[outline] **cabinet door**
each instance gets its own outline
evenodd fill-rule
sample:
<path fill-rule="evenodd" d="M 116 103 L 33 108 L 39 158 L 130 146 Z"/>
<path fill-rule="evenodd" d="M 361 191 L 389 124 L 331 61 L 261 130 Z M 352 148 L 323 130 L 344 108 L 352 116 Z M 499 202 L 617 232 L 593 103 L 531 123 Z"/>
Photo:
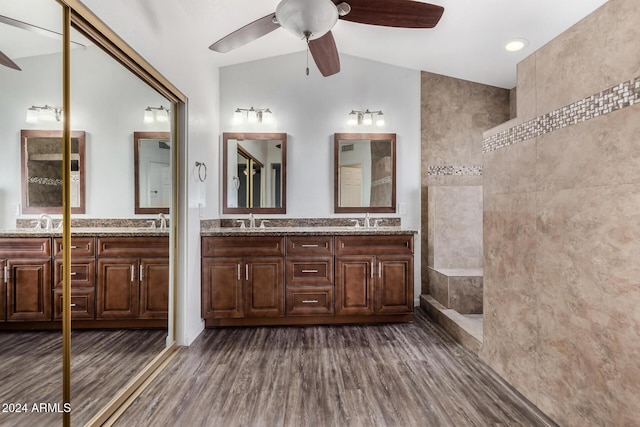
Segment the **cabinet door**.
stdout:
<path fill-rule="evenodd" d="M 140 260 L 139 272 L 140 290 L 140 306 L 139 317 L 145 319 L 168 319 L 169 273 L 169 258 L 144 258 Z"/>
<path fill-rule="evenodd" d="M 6 321 L 7 295 L 6 285 L 4 275 L 6 263 L 6 260 L 0 258 L 0 322 Z"/>
<path fill-rule="evenodd" d="M 392 314 L 409 313 L 413 312 L 413 257 L 408 255 L 398 255 L 396 256 L 389 255 L 376 257 L 377 267 L 375 291 L 375 312 L 378 314 Z"/>
<path fill-rule="evenodd" d="M 9 276 L 5 278 L 7 288 L 6 317 L 8 321 L 50 321 L 52 316 L 51 307 L 51 258 L 27 258 L 23 259 L 7 259 L 5 272 Z"/>
<path fill-rule="evenodd" d="M 137 277 L 138 261 L 136 258 L 100 258 L 98 261 L 98 279 L 96 291 L 96 319 L 129 319 L 138 317 L 139 289 Z"/>
<path fill-rule="evenodd" d="M 373 314 L 373 303 L 374 295 L 373 288 L 374 280 L 372 266 L 375 257 L 365 256 L 341 256 L 336 258 L 335 294 L 336 300 L 335 315 L 368 315 Z"/>
<path fill-rule="evenodd" d="M 282 257 L 254 257 L 256 258 L 245 258 L 245 278 L 246 282 L 245 293 L 245 314 L 249 317 L 273 317 L 284 316 L 284 261 Z"/>
<path fill-rule="evenodd" d="M 239 318 L 244 317 L 243 292 L 243 263 L 241 258 L 203 257 L 201 262 L 202 264 L 202 318 Z"/>

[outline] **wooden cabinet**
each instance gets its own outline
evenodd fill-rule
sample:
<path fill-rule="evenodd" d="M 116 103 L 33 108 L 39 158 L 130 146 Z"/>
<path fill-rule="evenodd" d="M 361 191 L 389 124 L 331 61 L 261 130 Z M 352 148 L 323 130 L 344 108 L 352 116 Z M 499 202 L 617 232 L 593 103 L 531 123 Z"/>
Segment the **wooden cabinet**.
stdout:
<path fill-rule="evenodd" d="M 216 319 L 254 317 L 283 317 L 285 312 L 284 293 L 284 239 L 280 237 L 261 236 L 253 237 L 203 237 L 202 245 L 202 317 Z"/>
<path fill-rule="evenodd" d="M 169 267 L 169 245 L 168 238 L 162 237 L 98 237 L 98 244 L 96 300 L 96 319 L 166 319 L 168 311 Z"/>
<path fill-rule="evenodd" d="M 202 238 L 202 314 L 207 326 L 279 325 L 367 322 L 412 321 L 413 312 L 413 236 L 408 234 L 394 235 L 371 235 L 340 236 L 325 235 L 265 236 L 214 236 Z"/>
<path fill-rule="evenodd" d="M 336 238 L 336 315 L 404 314 L 413 312 L 413 237 L 409 235 L 388 236 L 340 236 Z"/>
<path fill-rule="evenodd" d="M 70 275 L 71 297 L 71 319 L 95 319 L 95 278 L 96 274 L 95 237 L 75 237 L 71 237 L 71 271 Z M 53 238 L 53 245 L 54 258 L 53 263 L 54 280 L 53 287 L 53 320 L 62 320 L 62 287 L 63 281 L 62 238 Z"/>
<path fill-rule="evenodd" d="M 4 321 L 51 321 L 51 243 L 49 238 L 1 238 L 0 243 L 0 263 L 2 267 L 2 279 L 3 285 L 1 289 L 3 297 L 0 301 L 0 315 Z"/>
<path fill-rule="evenodd" d="M 333 236 L 287 236 L 286 276 L 286 315 L 291 316 L 307 316 L 334 315 L 334 293 Z"/>

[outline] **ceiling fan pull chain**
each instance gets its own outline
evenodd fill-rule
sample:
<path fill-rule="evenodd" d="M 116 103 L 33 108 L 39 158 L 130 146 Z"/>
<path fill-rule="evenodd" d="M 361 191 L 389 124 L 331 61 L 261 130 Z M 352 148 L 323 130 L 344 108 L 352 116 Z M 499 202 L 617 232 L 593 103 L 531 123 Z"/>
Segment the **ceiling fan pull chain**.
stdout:
<path fill-rule="evenodd" d="M 311 35 L 309 32 L 306 32 L 304 33 L 307 45 L 306 56 L 306 75 L 309 76 L 309 60 L 308 62 L 309 54 L 309 39 Z"/>

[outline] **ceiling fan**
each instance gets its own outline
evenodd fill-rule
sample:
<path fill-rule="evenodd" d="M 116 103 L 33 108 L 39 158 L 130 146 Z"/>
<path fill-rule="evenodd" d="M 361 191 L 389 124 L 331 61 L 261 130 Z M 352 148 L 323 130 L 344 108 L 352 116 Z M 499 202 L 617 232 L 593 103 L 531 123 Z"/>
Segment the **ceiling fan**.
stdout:
<path fill-rule="evenodd" d="M 250 23 L 215 42 L 208 48 L 214 51 L 224 53 L 244 45 L 281 27 L 307 42 L 309 50 L 322 75 L 326 77 L 337 73 L 341 70 L 336 44 L 331 31 L 338 19 L 359 23 L 381 26 L 404 28 L 434 28 L 444 12 L 444 7 L 412 0 L 281 0 L 275 12 Z"/>
<path fill-rule="evenodd" d="M 16 70 L 21 71 L 21 68 L 13 61 L 1 51 L 0 52 L 0 65 L 2 65 Z"/>

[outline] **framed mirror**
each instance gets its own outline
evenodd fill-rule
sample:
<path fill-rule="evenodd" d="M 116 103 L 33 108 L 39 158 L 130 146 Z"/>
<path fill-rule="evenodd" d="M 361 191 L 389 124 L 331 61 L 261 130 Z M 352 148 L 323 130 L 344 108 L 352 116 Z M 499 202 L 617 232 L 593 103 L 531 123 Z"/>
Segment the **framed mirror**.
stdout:
<path fill-rule="evenodd" d="M 171 168 L 170 163 L 171 155 L 171 132 L 134 132 L 134 182 L 135 214 L 169 213 L 171 200 Z"/>
<path fill-rule="evenodd" d="M 37 213 L 58 214 L 62 213 L 62 131 L 56 130 L 21 130 L 21 169 L 22 191 L 22 213 Z M 85 213 L 85 131 L 71 131 L 71 213 Z"/>
<path fill-rule="evenodd" d="M 223 213 L 247 213 L 280 214 L 286 213 L 286 133 L 223 133 L 223 154 L 222 158 L 223 180 Z"/>
<path fill-rule="evenodd" d="M 334 203 L 335 213 L 395 213 L 396 209 L 396 134 L 387 133 L 383 134 L 335 133 L 334 138 Z"/>

